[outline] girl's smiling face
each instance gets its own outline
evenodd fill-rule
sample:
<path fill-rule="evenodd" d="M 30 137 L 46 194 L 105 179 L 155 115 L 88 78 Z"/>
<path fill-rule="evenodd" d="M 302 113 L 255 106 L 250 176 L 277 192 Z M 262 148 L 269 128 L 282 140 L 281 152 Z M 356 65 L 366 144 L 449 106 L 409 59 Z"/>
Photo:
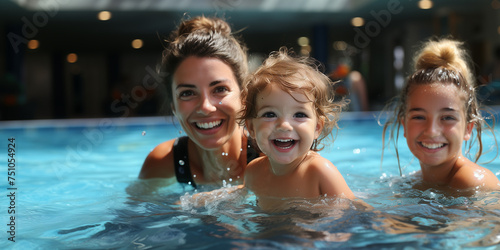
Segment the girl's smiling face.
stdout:
<path fill-rule="evenodd" d="M 429 84 L 418 85 L 413 86 L 408 95 L 406 113 L 403 121 L 404 133 L 410 151 L 419 159 L 421 167 L 430 167 L 446 165 L 453 166 L 456 161 L 462 154 L 462 144 L 464 140 L 469 140 L 473 127 L 473 123 L 467 122 L 466 119 L 463 95 L 455 85 Z"/>
<path fill-rule="evenodd" d="M 257 117 L 247 121 L 246 124 L 252 137 L 256 139 L 257 144 L 264 154 L 269 158 L 273 172 L 278 175 L 285 174 L 294 169 L 309 151 L 314 140 L 320 135 L 323 125 L 318 119 L 313 104 L 304 94 L 295 92 L 290 94 L 271 84 L 258 94 L 256 100 L 256 105 Z"/>
<path fill-rule="evenodd" d="M 210 149 L 219 148 L 230 139 L 233 133 L 238 126 L 236 122 L 236 114 L 241 109 L 240 92 L 239 86 L 231 68 L 219 59 L 211 58 L 201 58 L 192 56 L 187 58 L 178 66 L 173 77 L 172 91 L 174 95 L 173 102 L 173 112 L 181 124 L 186 133 L 196 144 L 205 149 Z"/>

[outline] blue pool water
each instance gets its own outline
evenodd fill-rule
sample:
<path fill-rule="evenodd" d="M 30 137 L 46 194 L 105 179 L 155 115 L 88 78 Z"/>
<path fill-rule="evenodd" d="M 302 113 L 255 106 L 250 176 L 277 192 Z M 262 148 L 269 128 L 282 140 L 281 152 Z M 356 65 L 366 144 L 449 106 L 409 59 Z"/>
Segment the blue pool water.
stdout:
<path fill-rule="evenodd" d="M 180 127 L 165 118 L 128 118 L 56 121 L 0 122 L 2 175 L 0 186 L 3 193 L 0 199 L 1 249 L 229 249 L 294 249 L 339 248 L 430 249 L 495 248 L 500 241 L 500 219 L 499 192 L 481 194 L 471 197 L 451 197 L 434 190 L 419 191 L 412 189 L 410 173 L 420 168 L 406 148 L 404 138 L 399 141 L 404 177 L 400 177 L 393 150 L 387 149 L 384 160 L 380 166 L 382 129 L 372 115 L 352 113 L 344 116 L 335 142 L 320 153 L 338 167 L 356 196 L 374 207 L 370 211 L 348 202 L 347 207 L 337 208 L 330 204 L 346 202 L 337 200 L 314 201 L 297 201 L 289 210 L 275 213 L 266 213 L 258 209 L 253 195 L 226 194 L 231 182 L 217 194 L 219 198 L 205 205 L 193 206 L 192 189 L 176 184 L 166 186 L 158 180 L 139 181 L 137 176 L 145 157 L 153 147 L 163 141 L 180 135 Z M 500 176 L 500 161 L 497 157 L 492 163 L 482 164 Z M 14 179 L 8 179 L 8 160 L 14 158 L 16 163 L 10 170 L 15 173 Z M 483 142 L 489 148 L 494 142 L 486 135 Z M 8 147 L 15 148 L 15 155 L 8 155 Z M 9 146 L 8 138 L 15 138 L 15 146 Z M 496 136 L 500 139 L 500 130 L 495 130 Z M 486 155 L 485 160 L 492 159 L 492 155 Z"/>

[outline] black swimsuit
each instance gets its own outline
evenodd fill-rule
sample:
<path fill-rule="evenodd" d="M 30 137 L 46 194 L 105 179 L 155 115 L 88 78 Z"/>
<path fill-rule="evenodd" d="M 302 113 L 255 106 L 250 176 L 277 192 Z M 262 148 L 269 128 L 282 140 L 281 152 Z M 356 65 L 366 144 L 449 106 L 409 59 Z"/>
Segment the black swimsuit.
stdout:
<path fill-rule="evenodd" d="M 174 165 L 176 177 L 179 183 L 186 183 L 193 186 L 195 188 L 197 187 L 190 170 L 188 154 L 188 137 L 184 136 L 176 139 L 174 143 L 173 149 L 174 157 Z M 247 144 L 248 145 L 247 152 L 247 164 L 252 160 L 258 157 L 259 155 L 258 151 L 253 147 L 251 139 L 249 137 Z"/>

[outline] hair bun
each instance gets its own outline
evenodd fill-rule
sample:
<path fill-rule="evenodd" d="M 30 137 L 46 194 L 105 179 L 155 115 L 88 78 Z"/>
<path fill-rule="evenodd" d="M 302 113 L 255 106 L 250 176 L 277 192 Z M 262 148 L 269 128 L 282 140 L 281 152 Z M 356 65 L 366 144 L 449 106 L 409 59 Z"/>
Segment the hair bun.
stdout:
<path fill-rule="evenodd" d="M 417 70 L 437 68 L 441 67 L 444 68 L 464 73 L 464 71 L 468 71 L 465 60 L 464 56 L 464 51 L 462 48 L 462 42 L 446 39 L 440 42 L 434 41 L 430 41 L 427 45 L 416 58 L 415 69 Z"/>
<path fill-rule="evenodd" d="M 223 35 L 231 35 L 231 29 L 228 23 L 223 20 L 219 18 L 210 18 L 202 16 L 199 16 L 184 22 L 180 24 L 177 34 L 178 37 L 193 33 L 193 32 L 214 33 L 219 33 Z"/>

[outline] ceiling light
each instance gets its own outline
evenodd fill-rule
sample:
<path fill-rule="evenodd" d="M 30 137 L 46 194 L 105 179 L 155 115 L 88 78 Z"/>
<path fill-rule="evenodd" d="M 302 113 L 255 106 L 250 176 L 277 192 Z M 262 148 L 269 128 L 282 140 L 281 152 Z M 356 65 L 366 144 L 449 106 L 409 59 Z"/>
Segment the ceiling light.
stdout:
<path fill-rule="evenodd" d="M 73 53 L 71 53 L 67 55 L 67 62 L 71 63 L 75 63 L 78 59 L 78 58 L 77 54 Z"/>
<path fill-rule="evenodd" d="M 351 19 L 351 24 L 356 27 L 359 27 L 364 25 L 364 19 L 360 17 L 355 17 Z"/>
<path fill-rule="evenodd" d="M 38 48 L 39 46 L 39 41 L 37 40 L 30 40 L 27 45 L 28 49 L 32 49 L 33 50 Z"/>
<path fill-rule="evenodd" d="M 133 43 L 131 44 L 134 49 L 138 49 L 142 48 L 143 44 L 143 41 L 140 39 L 135 39 L 131 42 Z"/>
<path fill-rule="evenodd" d="M 300 46 L 305 46 L 309 45 L 309 39 L 306 37 L 302 37 L 298 38 L 298 41 L 297 41 Z"/>
<path fill-rule="evenodd" d="M 420 0 L 418 3 L 419 8 L 422 9 L 428 9 L 432 8 L 433 4 L 434 3 L 430 0 Z"/>
<path fill-rule="evenodd" d="M 106 21 L 110 19 L 111 19 L 111 12 L 107 11 L 102 11 L 98 13 L 98 19 L 102 21 Z"/>

